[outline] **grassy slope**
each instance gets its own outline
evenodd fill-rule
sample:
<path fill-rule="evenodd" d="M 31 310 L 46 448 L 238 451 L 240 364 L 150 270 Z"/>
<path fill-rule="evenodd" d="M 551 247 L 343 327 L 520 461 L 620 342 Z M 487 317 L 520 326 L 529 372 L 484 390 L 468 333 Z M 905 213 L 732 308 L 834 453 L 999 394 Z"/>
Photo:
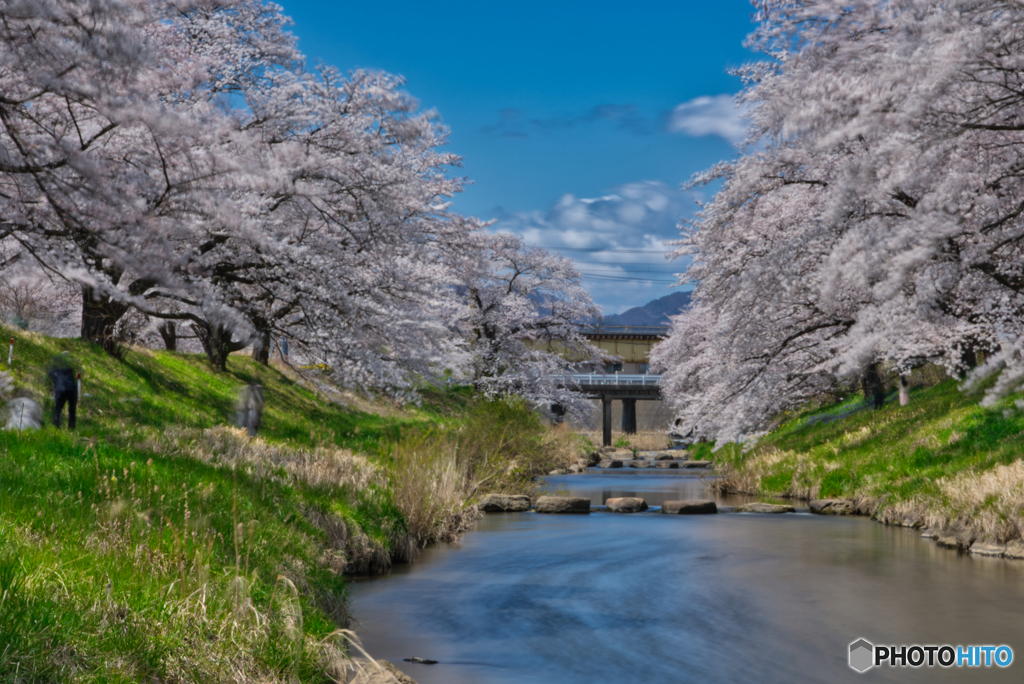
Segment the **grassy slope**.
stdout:
<path fill-rule="evenodd" d="M 132 352 L 121 362 L 82 342 L 15 334 L 14 377 L 18 388 L 30 388 L 49 413 L 44 371 L 53 356 L 67 350 L 84 374 L 78 430 L 0 433 L 0 681 L 295 681 L 321 681 L 335 656 L 336 626 L 344 621 L 344 581 L 331 561 L 341 537 L 360 534 L 383 545 L 406 525 L 371 462 L 335 449 L 342 446 L 373 454 L 404 431 L 446 422 L 466 405 L 464 395 L 438 395 L 424 408 L 379 415 L 348 410 L 321 400 L 277 370 L 232 356 L 227 373 L 212 373 L 201 357 L 163 352 Z M 208 428 L 229 422 L 237 389 L 249 381 L 263 384 L 267 403 L 260 438 L 294 447 L 318 447 L 342 467 L 365 471 L 370 484 L 357 490 L 343 482 L 301 482 L 282 468 L 262 473 L 199 461 L 174 448 L 155 453 L 141 445 L 164 443 L 167 428 Z M 311 509 L 344 521 L 348 527 L 310 524 Z M 248 441 L 234 433 L 221 436 L 244 451 Z"/>
<path fill-rule="evenodd" d="M 420 425 L 441 419 L 446 411 L 464 404 L 457 396 L 434 395 L 424 411 L 396 412 L 392 418 L 340 408 L 298 385 L 277 368 L 263 366 L 241 356 L 230 356 L 228 373 L 212 373 L 203 356 L 148 350 L 131 351 L 123 361 L 102 354 L 95 346 L 72 339 L 57 339 L 21 332 L 16 335 L 13 374 L 17 387 L 29 387 L 48 413 L 53 408 L 44 372 L 52 359 L 66 350 L 83 375 L 83 395 L 79 411 L 79 435 L 109 437 L 128 427 L 147 426 L 160 429 L 168 425 L 207 427 L 232 421 L 238 388 L 256 381 L 264 386 L 266 404 L 260 436 L 273 440 L 286 440 L 299 444 L 330 442 L 346 448 L 374 452 L 382 440 L 397 438 L 403 426 Z"/>
<path fill-rule="evenodd" d="M 723 448 L 716 453 L 717 460 L 729 469 L 736 486 L 764 494 L 781 493 L 802 498 L 861 497 L 884 501 L 883 509 L 914 511 L 916 515 L 971 519 L 983 518 L 986 511 L 996 511 L 1006 525 L 996 536 L 1013 536 L 1012 528 L 1021 528 L 1020 493 L 994 482 L 985 492 L 974 486 L 987 473 L 1006 472 L 1024 456 L 1024 418 L 1019 411 L 1003 415 L 1010 402 L 996 410 L 981 408 L 976 397 L 965 396 L 951 379 L 933 387 L 912 392 L 909 406 L 901 407 L 894 400 L 878 411 L 859 409 L 860 395 L 839 404 L 800 415 L 760 440 L 753 449 Z"/>

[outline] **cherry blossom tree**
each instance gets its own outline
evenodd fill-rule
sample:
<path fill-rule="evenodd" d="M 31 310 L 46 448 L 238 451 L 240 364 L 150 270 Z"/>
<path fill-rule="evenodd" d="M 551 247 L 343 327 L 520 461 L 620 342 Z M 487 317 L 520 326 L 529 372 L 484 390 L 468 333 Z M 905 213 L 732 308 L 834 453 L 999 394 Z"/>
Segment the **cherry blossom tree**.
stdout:
<path fill-rule="evenodd" d="M 126 297 L 141 294 L 150 284 L 170 276 L 175 255 L 174 241 L 187 240 L 194 229 L 219 211 L 231 215 L 215 191 L 231 164 L 214 153 L 231 122 L 214 104 L 196 102 L 190 107 L 171 106 L 178 95 L 191 91 L 203 77 L 201 66 L 182 58 L 181 42 L 168 22 L 176 7 L 167 3 L 132 0 L 98 0 L 86 3 L 51 0 L 36 1 L 0 2 L 0 78 L 4 95 L 0 100 L 0 202 L 5 218 L 2 235 L 19 242 L 19 255 L 31 259 L 54 274 L 82 285 L 82 337 L 108 345 L 112 327 L 127 308 Z"/>
<path fill-rule="evenodd" d="M 172 345 L 182 324 L 194 331 L 215 368 L 225 369 L 228 354 L 252 345 L 254 358 L 267 362 L 272 338 L 286 335 L 303 358 L 329 367 L 338 381 L 400 395 L 448 370 L 465 371 L 489 394 L 520 393 L 540 404 L 575 405 L 579 400 L 558 376 L 571 366 L 550 347 L 555 344 L 584 359 L 594 356 L 577 327 L 598 314 L 568 262 L 505 237 L 487 238 L 479 221 L 453 213 L 448 202 L 464 183 L 449 173 L 461 160 L 440 150 L 448 136 L 435 111 L 422 111 L 397 76 L 364 70 L 345 75 L 329 67 L 308 70 L 280 7 L 260 0 L 46 0 L 39 2 L 0 1 L 0 79 L 5 95 L 0 101 L 0 196 L 6 219 L 0 236 L 17 242 L 17 255 L 83 288 L 82 336 L 115 351 L 117 326 L 131 307 L 162 323 L 162 336 Z"/>
<path fill-rule="evenodd" d="M 449 213 L 446 201 L 462 184 L 444 171 L 459 159 L 437 151 L 446 136 L 434 112 L 423 112 L 403 90 L 401 78 L 361 71 L 347 78 L 328 68 L 307 72 L 279 7 L 252 0 L 232 2 L 98 2 L 88 7 L 54 0 L 39 7 L 27 2 L 4 4 L 10 101 L 4 102 L 5 143 L 22 157 L 0 169 L 10 210 L 6 231 L 26 253 L 50 270 L 83 285 L 83 337 L 110 344 L 116 323 L 132 305 L 161 320 L 191 324 L 215 366 L 223 368 L 228 353 L 254 343 L 257 357 L 266 361 L 271 333 L 284 334 L 356 383 L 395 385 L 408 369 L 436 365 L 451 341 L 444 326 L 455 283 L 452 254 L 467 250 L 478 222 Z"/>
<path fill-rule="evenodd" d="M 591 406 L 572 381 L 571 376 L 580 365 L 599 365 L 603 355 L 580 334 L 583 328 L 599 318 L 601 312 L 581 285 L 581 276 L 569 259 L 527 245 L 517 236 L 500 233 L 482 240 L 482 259 L 468 261 L 461 289 L 468 305 L 465 315 L 456 322 L 460 335 L 468 341 L 466 373 L 478 389 L 489 396 L 519 395 L 546 411 L 557 405 L 567 413 L 583 418 L 589 415 Z"/>
<path fill-rule="evenodd" d="M 678 254 L 692 254 L 697 264 L 684 278 L 698 285 L 694 309 L 676 320 L 672 340 L 658 349 L 656 360 L 666 368 L 665 390 L 689 426 L 726 440 L 762 428 L 774 414 L 847 377 L 877 378 L 880 362 L 901 370 L 931 359 L 956 372 L 970 366 L 977 351 L 1012 350 L 1021 334 L 1020 134 L 1017 65 L 1020 58 L 1020 6 L 1001 2 L 926 3 L 913 0 L 891 2 L 758 2 L 760 25 L 749 41 L 769 58 L 739 70 L 747 85 L 740 98 L 750 109 L 753 122 L 748 142 L 760 141 L 747 154 L 696 179 L 722 182 L 722 188 L 688 228 Z M 1011 366 L 993 392 L 993 398 L 1019 386 L 1019 374 Z M 1000 351 L 991 370 L 1016 364 L 1014 352 Z"/>
<path fill-rule="evenodd" d="M 402 91 L 402 79 L 379 72 L 357 72 L 345 77 L 327 66 L 308 73 L 282 31 L 287 22 L 275 7 L 246 1 L 223 20 L 217 12 L 194 12 L 187 17 L 185 34 L 192 37 L 196 51 L 221 52 L 208 46 L 225 35 L 234 35 L 245 57 L 225 59 L 210 90 L 244 98 L 245 108 L 234 113 L 247 144 L 257 143 L 259 176 L 236 189 L 245 218 L 234 230 L 219 233 L 216 225 L 197 242 L 205 248 L 190 252 L 187 289 L 153 289 L 146 298 L 174 304 L 152 315 L 191 320 L 215 365 L 222 367 L 228 352 L 253 344 L 255 357 L 266 363 L 272 335 L 288 335 L 299 349 L 330 367 L 343 382 L 395 388 L 409 384 L 409 371 L 423 373 L 437 366 L 452 340 L 444 324 L 453 296 L 453 256 L 464 259 L 479 222 L 450 213 L 446 200 L 461 189 L 462 181 L 449 177 L 445 170 L 460 163 L 457 157 L 437 151 L 447 136 L 435 112 L 420 112 L 415 101 Z"/>

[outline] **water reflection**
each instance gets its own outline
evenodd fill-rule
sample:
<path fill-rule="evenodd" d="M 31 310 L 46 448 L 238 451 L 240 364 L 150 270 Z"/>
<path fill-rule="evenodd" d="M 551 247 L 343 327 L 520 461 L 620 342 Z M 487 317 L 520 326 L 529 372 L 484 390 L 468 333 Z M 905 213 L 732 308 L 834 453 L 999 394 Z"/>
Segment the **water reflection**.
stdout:
<path fill-rule="evenodd" d="M 1024 639 L 1018 638 L 1020 610 L 1024 605 L 1024 562 L 961 556 L 924 541 L 913 531 L 883 527 L 866 519 L 792 515 L 665 516 L 655 513 L 629 515 L 549 516 L 525 513 L 486 516 L 458 548 L 430 548 L 418 563 L 385 579 L 355 585 L 351 594 L 362 640 L 374 656 L 397 660 L 419 655 L 442 661 L 434 667 L 400 663 L 421 684 L 498 684 L 602 682 L 853 681 L 1020 681 L 1024 660 Z M 859 636 L 879 644 L 1009 644 L 1018 661 L 1008 669 L 874 669 L 862 676 L 846 667 L 847 645 Z M 707 490 L 694 475 L 628 474 L 552 477 L 549 486 L 602 503 L 609 496 L 642 496 L 655 505 L 670 499 L 708 498 Z"/>

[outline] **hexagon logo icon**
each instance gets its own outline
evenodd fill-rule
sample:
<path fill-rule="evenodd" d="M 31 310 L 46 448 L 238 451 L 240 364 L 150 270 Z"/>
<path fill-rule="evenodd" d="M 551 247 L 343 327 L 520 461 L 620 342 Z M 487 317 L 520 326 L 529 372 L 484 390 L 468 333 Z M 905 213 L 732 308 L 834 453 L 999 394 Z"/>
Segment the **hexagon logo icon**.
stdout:
<path fill-rule="evenodd" d="M 861 638 L 850 644 L 849 649 L 849 666 L 858 672 L 862 673 L 873 667 L 873 645 L 865 640 Z"/>

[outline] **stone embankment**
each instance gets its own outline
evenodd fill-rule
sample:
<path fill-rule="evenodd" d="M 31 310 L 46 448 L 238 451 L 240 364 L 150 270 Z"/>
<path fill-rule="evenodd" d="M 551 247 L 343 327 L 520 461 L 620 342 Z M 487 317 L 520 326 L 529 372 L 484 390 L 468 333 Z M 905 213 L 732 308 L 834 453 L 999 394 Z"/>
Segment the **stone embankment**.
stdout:
<path fill-rule="evenodd" d="M 893 517 L 889 512 L 883 513 L 879 510 L 884 501 L 865 499 L 856 500 L 848 499 L 826 499 L 809 501 L 810 512 L 825 515 L 848 515 L 869 516 L 877 522 L 884 524 L 922 530 L 922 538 L 933 540 L 940 547 L 980 556 L 997 557 L 1016 560 L 1024 560 L 1024 540 L 1017 539 L 1003 544 L 995 543 L 991 540 L 978 539 L 976 533 L 967 526 L 960 524 L 947 525 L 933 529 L 927 529 L 924 518 L 911 515 L 900 517 Z"/>

